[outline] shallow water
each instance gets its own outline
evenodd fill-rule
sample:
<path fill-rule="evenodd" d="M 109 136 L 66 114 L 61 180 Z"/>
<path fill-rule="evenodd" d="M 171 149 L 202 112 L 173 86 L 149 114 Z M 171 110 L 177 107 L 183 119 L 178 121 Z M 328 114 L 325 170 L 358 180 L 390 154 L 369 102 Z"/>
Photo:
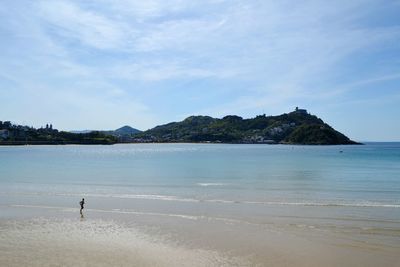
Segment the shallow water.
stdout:
<path fill-rule="evenodd" d="M 163 236 L 171 242 L 206 251 L 230 252 L 247 260 L 251 257 L 262 265 L 272 258 L 278 260 L 282 249 L 289 246 L 281 240 L 290 240 L 293 244 L 309 242 L 309 248 L 326 244 L 326 249 L 351 247 L 353 251 L 345 262 L 338 260 L 346 249 L 329 259 L 333 266 L 375 263 L 390 266 L 399 263 L 396 256 L 400 251 L 400 143 L 372 143 L 362 146 L 299 146 L 265 145 L 165 144 L 132 144 L 108 146 L 42 146 L 0 147 L 0 218 L 4 221 L 14 220 L 26 222 L 39 217 L 48 219 L 51 226 L 60 219 L 70 220 L 79 216 L 79 201 L 83 196 L 86 201 L 85 215 L 87 220 L 115 220 L 123 224 L 134 222 L 136 228 L 151 236 Z M 262 257 L 265 248 L 276 251 L 275 256 Z M 286 238 L 274 238 L 276 246 L 267 241 L 277 234 Z M 301 256 L 311 252 L 294 249 Z M 353 261 L 351 255 L 359 256 L 359 261 Z M 376 259 L 370 261 L 372 248 Z M 29 223 L 24 223 L 22 229 L 29 229 Z M 275 264 L 291 265 L 289 261 Z M 311 266 L 313 262 L 307 262 L 303 264 Z"/>

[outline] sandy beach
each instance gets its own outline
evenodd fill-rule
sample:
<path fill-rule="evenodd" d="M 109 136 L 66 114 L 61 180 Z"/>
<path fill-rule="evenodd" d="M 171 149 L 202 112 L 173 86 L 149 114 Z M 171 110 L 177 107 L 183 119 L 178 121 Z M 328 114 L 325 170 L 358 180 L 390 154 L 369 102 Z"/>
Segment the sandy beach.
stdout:
<path fill-rule="evenodd" d="M 35 219 L 27 221 L 9 221 L 1 223 L 0 266 L 7 266 L 241 266 L 245 263 L 224 257 L 213 251 L 188 249 L 170 244 L 168 245 L 161 240 L 153 239 L 131 228 L 124 227 L 112 221 L 94 220 L 83 221 Z"/>
<path fill-rule="evenodd" d="M 395 242 L 399 237 L 399 233 L 392 237 L 388 236 L 383 240 L 363 237 L 363 233 L 349 229 L 347 233 L 342 231 L 314 229 L 306 226 L 290 226 L 278 227 L 271 222 L 259 225 L 248 222 L 218 218 L 205 218 L 157 213 L 136 213 L 132 211 L 122 211 L 87 209 L 84 218 L 80 218 L 78 209 L 69 208 L 26 206 L 9 207 L 6 211 L 13 210 L 13 218 L 0 220 L 0 266 L 7 266 L 333 266 L 399 266 L 399 244 Z"/>

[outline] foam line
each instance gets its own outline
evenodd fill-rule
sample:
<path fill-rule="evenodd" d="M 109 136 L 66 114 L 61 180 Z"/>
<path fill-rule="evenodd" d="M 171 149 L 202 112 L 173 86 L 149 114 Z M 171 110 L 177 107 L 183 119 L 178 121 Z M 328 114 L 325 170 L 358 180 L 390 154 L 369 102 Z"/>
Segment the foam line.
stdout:
<path fill-rule="evenodd" d="M 140 215 L 159 216 L 174 217 L 193 220 L 196 220 L 200 218 L 199 216 L 194 216 L 178 214 L 158 213 L 150 212 L 146 212 L 128 211 L 115 209 L 111 210 L 93 209 L 85 209 L 86 211 L 97 212 L 108 213 L 129 214 Z M 70 212 L 75 212 L 78 210 L 77 209 L 65 207 L 48 206 L 34 205 L 23 205 L 17 204 L 19 205 L 10 205 L 11 207 L 32 208 L 53 209 L 55 209 Z"/>
<path fill-rule="evenodd" d="M 237 200 L 217 199 L 205 199 L 187 198 L 183 198 L 178 196 L 170 195 L 137 194 L 91 194 L 93 193 L 85 194 L 63 193 L 30 193 L 25 195 L 34 195 L 58 196 L 75 197 L 79 196 L 90 197 L 111 198 L 132 199 L 154 200 L 169 201 L 186 202 L 199 203 L 201 202 L 229 204 L 248 204 L 267 205 L 290 206 L 306 206 L 329 207 L 349 207 L 372 208 L 400 208 L 400 204 L 388 204 L 376 202 L 369 201 L 355 202 L 333 202 L 335 201 L 327 202 L 290 202 L 268 201 L 249 201 L 245 200 L 241 201 Z"/>

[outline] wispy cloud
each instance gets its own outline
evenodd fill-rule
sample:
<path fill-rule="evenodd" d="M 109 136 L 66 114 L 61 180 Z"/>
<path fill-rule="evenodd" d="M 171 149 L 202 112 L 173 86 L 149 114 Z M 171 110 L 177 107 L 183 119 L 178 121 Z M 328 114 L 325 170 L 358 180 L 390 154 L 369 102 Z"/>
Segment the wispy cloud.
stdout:
<path fill-rule="evenodd" d="M 224 69 L 198 68 L 195 66 L 189 66 L 185 61 L 179 60 L 172 60 L 169 62 L 158 60 L 153 61 L 149 60 L 150 61 L 143 62 L 121 63 L 110 68 L 111 69 L 106 69 L 105 74 L 115 78 L 136 81 L 146 81 L 150 82 L 177 79 L 207 78 L 218 78 L 222 79 L 232 77 L 235 75 L 234 70 Z"/>
<path fill-rule="evenodd" d="M 146 21 L 148 20 L 166 16 L 167 15 L 173 15 L 183 11 L 192 6 L 194 2 L 179 0 L 164 1 L 156 0 L 141 1 L 133 0 L 101 0 L 102 4 L 114 12 L 127 16 L 139 21 Z"/>
<path fill-rule="evenodd" d="M 224 23 L 224 20 L 197 20 L 191 19 L 189 20 L 177 20 L 164 22 L 151 27 L 137 39 L 134 46 L 136 50 L 141 51 L 166 50 L 164 49 L 180 50 L 184 50 L 194 46 L 198 47 L 199 43 L 207 42 L 207 37 L 213 36 Z"/>
<path fill-rule="evenodd" d="M 372 84 L 381 85 L 397 79 L 400 32 L 400 23 L 395 11 L 399 9 L 398 1 L 227 1 L 222 0 L 188 1 L 179 0 L 167 1 L 106 0 L 92 1 L 59 0 L 55 1 L 9 1 L 0 7 L 0 52 L 3 60 L 0 64 L 0 93 L 8 99 L 5 89 L 13 85 L 13 92 L 29 96 L 33 106 L 44 94 L 55 105 L 43 104 L 47 110 L 59 110 L 53 116 L 64 122 L 69 112 L 63 112 L 56 107 L 63 107 L 84 113 L 88 123 L 97 127 L 115 122 L 108 113 L 123 119 L 131 117 L 136 127 L 145 128 L 162 121 L 193 113 L 208 113 L 215 116 L 230 114 L 251 116 L 261 112 L 278 113 L 298 104 L 318 108 L 339 99 L 359 97 Z M 5 114 L 23 118 L 23 113 L 14 112 L 11 104 L 1 110 Z M 61 127 L 78 128 L 72 119 Z M 382 94 L 389 95 L 395 90 L 391 87 L 384 87 Z M 95 114 L 105 119 L 99 122 Z M 37 112 L 37 117 L 43 116 L 44 112 Z"/>
<path fill-rule="evenodd" d="M 73 38 L 85 45 L 91 46 L 100 49 L 107 49 L 118 48 L 123 44 L 125 35 L 129 32 L 129 28 L 122 23 L 119 23 L 108 18 L 98 13 L 82 9 L 78 5 L 65 1 L 44 1 L 39 3 L 39 16 L 47 23 L 48 31 L 55 35 L 61 35 L 61 37 Z"/>

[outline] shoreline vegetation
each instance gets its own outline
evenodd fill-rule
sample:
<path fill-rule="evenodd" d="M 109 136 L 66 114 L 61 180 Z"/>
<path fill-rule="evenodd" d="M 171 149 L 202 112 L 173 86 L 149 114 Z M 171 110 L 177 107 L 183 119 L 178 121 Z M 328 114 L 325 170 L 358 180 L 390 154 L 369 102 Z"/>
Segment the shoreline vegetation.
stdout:
<path fill-rule="evenodd" d="M 128 126 L 122 127 L 114 131 L 95 131 L 75 132 L 59 131 L 50 124 L 37 129 L 28 126 L 14 125 L 10 121 L 0 122 L 0 145 L 65 145 L 69 144 L 86 145 L 108 145 L 120 143 L 216 143 L 239 144 L 280 144 L 303 145 L 335 145 L 362 144 L 351 140 L 343 134 L 337 131 L 316 116 L 309 114 L 306 110 L 296 108 L 295 111 L 276 116 L 261 115 L 248 119 L 233 115 L 226 116 L 221 119 L 214 118 L 207 116 L 191 116 L 180 122 L 173 122 L 155 127 L 143 132 Z"/>

